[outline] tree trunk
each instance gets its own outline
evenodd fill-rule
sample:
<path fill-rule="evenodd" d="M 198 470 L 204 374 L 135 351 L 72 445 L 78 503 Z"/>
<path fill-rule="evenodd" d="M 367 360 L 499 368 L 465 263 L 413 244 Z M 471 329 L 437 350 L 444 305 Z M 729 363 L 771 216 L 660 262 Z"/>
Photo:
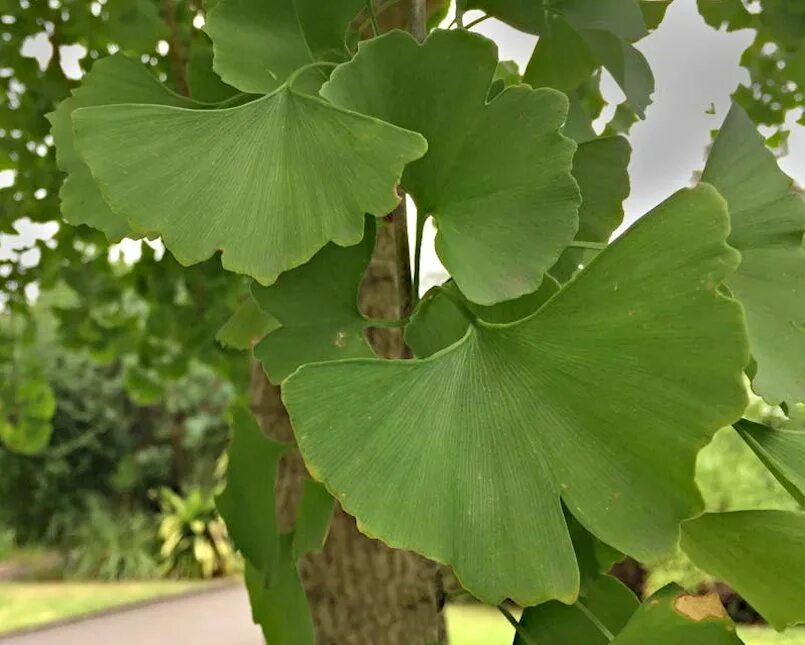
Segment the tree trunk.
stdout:
<path fill-rule="evenodd" d="M 439 569 L 437 565 L 413 553 L 389 548 L 381 542 L 367 538 L 357 530 L 354 520 L 337 505 L 323 552 L 304 557 L 300 565 L 300 573 L 308 596 L 319 645 L 421 645 L 445 642 L 445 629 L 442 608 L 444 602 Z M 365 315 L 392 320 L 401 316 L 400 303 L 410 303 L 410 275 L 398 275 L 408 269 L 407 236 L 404 240 L 404 210 L 379 222 L 375 252 L 361 291 L 361 305 Z M 293 440 L 292 430 L 279 396 L 279 389 L 268 383 L 259 364 L 253 362 L 251 399 L 254 412 L 265 432 L 273 438 L 285 441 Z M 303 481 L 307 474 L 299 454 L 295 452 L 282 461 L 278 477 L 278 513 L 281 527 L 286 530 L 292 524 Z M 400 329 L 371 330 L 369 337 L 377 354 L 389 358 L 405 357 L 407 353 Z"/>

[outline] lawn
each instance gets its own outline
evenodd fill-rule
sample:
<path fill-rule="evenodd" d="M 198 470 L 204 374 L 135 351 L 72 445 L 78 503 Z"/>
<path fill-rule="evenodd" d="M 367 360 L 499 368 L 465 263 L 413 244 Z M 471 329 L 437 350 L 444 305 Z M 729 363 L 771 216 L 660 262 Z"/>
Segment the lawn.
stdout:
<path fill-rule="evenodd" d="M 0 583 L 0 634 L 21 628 L 39 626 L 56 620 L 79 617 L 95 612 L 136 602 L 197 590 L 210 583 L 186 581 L 158 581 L 153 582 L 95 583 L 62 583 L 48 582 Z M 447 621 L 451 645 L 511 645 L 514 630 L 499 612 L 492 608 L 473 605 L 452 605 L 447 608 Z M 782 635 L 765 628 L 743 627 L 738 630 L 747 645 L 805 645 L 805 629 L 792 630 Z"/>
<path fill-rule="evenodd" d="M 190 581 L 154 581 L 148 582 L 98 583 L 94 582 L 18 582 L 0 583 L 0 633 L 36 626 L 63 619 L 80 617 L 98 611 L 163 596 L 173 595 L 196 589 L 205 583 Z"/>

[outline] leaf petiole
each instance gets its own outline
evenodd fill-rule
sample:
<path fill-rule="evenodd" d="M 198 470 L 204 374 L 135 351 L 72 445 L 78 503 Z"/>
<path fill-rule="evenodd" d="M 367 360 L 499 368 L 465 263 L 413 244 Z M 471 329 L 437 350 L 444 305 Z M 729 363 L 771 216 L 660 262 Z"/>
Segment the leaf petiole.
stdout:
<path fill-rule="evenodd" d="M 610 643 L 614 640 L 614 636 L 612 633 L 595 614 L 580 601 L 576 601 L 575 605 L 585 616 L 601 633 Z"/>
<path fill-rule="evenodd" d="M 599 242 L 592 242 L 588 241 L 574 240 L 568 244 L 568 248 L 575 248 L 595 250 L 603 250 L 607 248 L 607 243 Z"/>
<path fill-rule="evenodd" d="M 315 61 L 302 66 L 293 71 L 288 77 L 285 84 L 289 89 L 293 89 L 293 84 L 297 79 L 300 76 L 311 69 L 323 67 L 337 67 L 339 63 L 328 61 Z"/>

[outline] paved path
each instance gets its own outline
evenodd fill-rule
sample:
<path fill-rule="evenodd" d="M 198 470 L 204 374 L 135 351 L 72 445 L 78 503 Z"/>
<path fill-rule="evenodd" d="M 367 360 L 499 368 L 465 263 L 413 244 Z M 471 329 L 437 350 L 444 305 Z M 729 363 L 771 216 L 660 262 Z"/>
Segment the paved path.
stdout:
<path fill-rule="evenodd" d="M 149 605 L 113 611 L 100 616 L 6 638 L 0 638 L 0 645 L 262 645 L 264 641 L 258 628 L 252 625 L 246 591 L 241 586 L 232 586 L 182 597 L 160 601 Z"/>

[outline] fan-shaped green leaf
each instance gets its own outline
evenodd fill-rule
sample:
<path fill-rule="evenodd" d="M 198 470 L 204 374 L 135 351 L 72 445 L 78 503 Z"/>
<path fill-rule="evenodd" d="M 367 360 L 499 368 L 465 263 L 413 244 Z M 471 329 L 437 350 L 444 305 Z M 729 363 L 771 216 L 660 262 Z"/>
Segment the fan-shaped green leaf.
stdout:
<path fill-rule="evenodd" d="M 275 318 L 281 326 L 263 339 L 255 348 L 255 356 L 260 361 L 271 382 L 277 384 L 302 364 L 346 358 L 369 357 L 374 355 L 364 336 L 364 329 L 369 323 L 359 310 L 357 302 L 359 286 L 371 258 L 375 239 L 374 221 L 369 220 L 364 238 L 360 244 L 345 248 L 330 243 L 304 265 L 282 275 L 275 284 L 268 287 L 253 286 L 252 293 L 260 308 Z"/>
<path fill-rule="evenodd" d="M 715 594 L 697 597 L 688 594 L 677 585 L 668 585 L 658 591 L 645 601 L 640 606 L 621 632 L 611 641 L 613 645 L 645 645 L 650 642 L 665 645 L 741 645 L 742 641 L 735 632 L 735 627 Z"/>
<path fill-rule="evenodd" d="M 594 2 L 587 0 L 562 0 L 552 4 L 550 11 L 530 0 L 472 0 L 468 3 L 471 8 L 481 9 L 521 30 L 541 36 L 524 75 L 525 81 L 537 87 L 554 87 L 567 92 L 576 88 L 599 66 L 605 67 L 621 88 L 635 113 L 642 117 L 654 91 L 654 78 L 645 57 L 631 43 L 648 34 L 640 6 L 636 0 L 609 0 Z"/>
<path fill-rule="evenodd" d="M 805 514 L 785 511 L 740 511 L 724 513 L 709 513 L 682 524 L 682 549 L 697 566 L 730 585 L 739 593 L 777 629 L 782 629 L 789 625 L 805 622 Z"/>
<path fill-rule="evenodd" d="M 518 634 L 514 640 L 514 645 L 568 645 L 572 644 L 585 645 L 607 645 L 610 641 L 597 625 L 589 619 L 589 612 L 612 634 L 617 634 L 627 623 L 639 605 L 639 601 L 632 592 L 618 580 L 605 574 L 597 578 L 585 598 L 581 602 L 588 613 L 581 609 L 578 604 L 569 606 L 559 602 L 553 601 L 525 609 L 519 623 Z"/>
<path fill-rule="evenodd" d="M 111 207 L 141 229 L 159 233 L 175 257 L 183 264 L 199 263 L 221 249 L 223 268 L 250 275 L 263 284 L 271 284 L 281 272 L 305 263 L 330 240 L 344 246 L 356 244 L 362 238 L 365 212 L 381 217 L 392 210 L 400 198 L 393 191 L 405 164 L 423 155 L 427 146 L 421 136 L 375 119 L 334 107 L 319 99 L 298 94 L 286 85 L 272 94 L 238 107 L 220 110 L 194 110 L 158 106 L 134 105 L 82 108 L 73 114 L 77 146 Z"/>
<path fill-rule="evenodd" d="M 498 325 L 476 321 L 461 341 L 427 359 L 407 361 L 351 360 L 304 366 L 283 383 L 283 395 L 307 466 L 358 520 L 365 533 L 452 565 L 463 585 L 482 600 L 495 603 L 507 597 L 526 606 L 553 598 L 572 603 L 578 594 L 579 575 L 560 501 L 594 534 L 615 548 L 648 561 L 674 550 L 680 521 L 702 509 L 693 478 L 696 454 L 718 428 L 737 419 L 747 403 L 741 375 L 748 357 L 741 307 L 716 293 L 724 276 L 737 265 L 738 255 L 725 244 L 727 217 L 724 202 L 710 186 L 679 192 L 651 213 L 594 260 L 587 269 L 532 316 L 514 324 Z"/>
<path fill-rule="evenodd" d="M 570 174 L 574 145 L 558 132 L 568 113 L 565 96 L 550 90 L 533 90 L 521 84 L 507 88 L 487 104 L 486 99 L 497 63 L 494 43 L 479 35 L 461 31 L 436 31 L 421 45 L 411 36 L 397 30 L 362 45 L 355 59 L 335 70 L 321 93 L 337 104 L 422 133 L 429 142 L 429 154 L 406 169 L 402 184 L 415 200 L 420 217 L 433 216 L 437 226 L 436 251 L 465 295 L 472 301 L 488 305 L 536 291 L 546 269 L 551 266 L 577 230 L 578 191 Z"/>
<path fill-rule="evenodd" d="M 137 237 L 124 218 L 111 210 L 102 197 L 88 168 L 75 149 L 71 117 L 74 110 L 82 107 L 131 103 L 139 103 L 185 107 L 202 107 L 197 103 L 173 92 L 163 85 L 143 66 L 120 55 L 115 55 L 98 61 L 83 79 L 80 87 L 68 98 L 61 102 L 55 111 L 47 115 L 52 125 L 51 133 L 54 139 L 58 166 L 67 175 L 60 192 L 62 215 L 67 222 L 76 225 L 84 224 L 103 231 L 110 241 L 118 241 L 124 237 Z"/>
<path fill-rule="evenodd" d="M 735 429 L 773 475 L 800 505 L 805 509 L 805 431 L 781 428 L 775 429 L 744 419 L 735 424 Z"/>
<path fill-rule="evenodd" d="M 575 154 L 573 164 L 573 174 L 579 185 L 583 200 L 579 212 L 579 230 L 575 239 L 580 241 L 606 243 L 615 229 L 621 224 L 623 217 L 623 202 L 628 196 L 630 189 L 628 170 L 631 150 L 628 140 L 619 136 L 594 139 L 580 144 Z M 571 247 L 566 249 L 555 266 L 550 270 L 550 274 L 561 282 L 565 282 L 596 255 L 598 251 Z"/>
<path fill-rule="evenodd" d="M 327 2 L 316 0 L 221 0 L 208 13 L 205 29 L 214 44 L 214 69 L 225 82 L 245 92 L 266 93 L 275 89 L 285 81 L 292 72 L 307 64 L 320 60 L 345 60 L 349 55 L 345 42 L 346 31 L 350 23 L 365 4 L 364 0 L 342 0 Z M 318 85 L 325 79 L 319 76 Z"/>
<path fill-rule="evenodd" d="M 745 308 L 752 352 L 758 370 L 753 380 L 753 389 L 767 400 L 776 403 L 782 401 L 794 402 L 805 401 L 805 362 L 791 358 L 805 356 L 805 254 L 802 247 L 805 230 L 805 201 L 792 190 L 792 182 L 777 166 L 774 156 L 764 145 L 763 139 L 741 107 L 733 105 L 713 145 L 702 178 L 716 187 L 728 202 L 731 220 L 730 243 L 741 252 L 742 260 L 738 270 L 726 283 Z"/>
<path fill-rule="evenodd" d="M 477 305 L 468 301 L 458 289 L 452 280 L 442 285 L 430 289 L 420 301 L 405 330 L 405 341 L 417 357 L 424 358 L 458 341 L 467 333 L 470 323 L 462 308 L 467 308 L 475 315 L 486 322 L 499 323 L 508 323 L 523 319 L 533 313 L 559 289 L 558 283 L 551 277 L 547 275 L 536 292 L 490 306 Z"/>

